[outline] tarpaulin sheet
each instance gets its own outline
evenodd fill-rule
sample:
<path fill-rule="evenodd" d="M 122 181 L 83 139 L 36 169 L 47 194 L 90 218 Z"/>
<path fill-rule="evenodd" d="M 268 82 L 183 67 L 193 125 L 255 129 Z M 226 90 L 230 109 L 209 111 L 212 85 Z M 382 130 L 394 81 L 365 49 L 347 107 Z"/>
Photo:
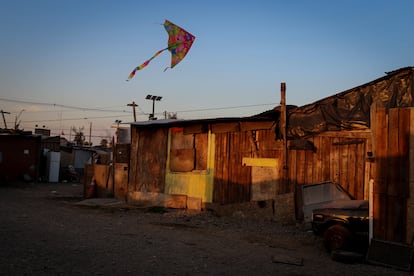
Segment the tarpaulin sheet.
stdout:
<path fill-rule="evenodd" d="M 393 108 L 410 107 L 414 107 L 414 67 L 406 67 L 395 71 L 386 73 L 388 75 L 368 83 L 304 106 L 294 108 L 288 110 L 287 119 L 287 135 L 288 139 L 296 139 L 314 135 L 323 132 L 330 131 L 368 129 L 370 124 L 370 109 L 373 104 L 377 107 Z"/>

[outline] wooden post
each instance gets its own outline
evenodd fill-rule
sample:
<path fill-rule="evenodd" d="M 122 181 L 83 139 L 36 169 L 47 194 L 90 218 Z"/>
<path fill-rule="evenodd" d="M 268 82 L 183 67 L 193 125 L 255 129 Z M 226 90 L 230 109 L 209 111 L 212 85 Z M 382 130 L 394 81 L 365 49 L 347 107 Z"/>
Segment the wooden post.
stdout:
<path fill-rule="evenodd" d="M 89 131 L 89 146 L 92 146 L 91 140 L 92 126 L 92 122 L 90 122 Z"/>
<path fill-rule="evenodd" d="M 414 125 L 411 123 L 409 133 L 410 133 L 409 138 L 409 182 L 409 193 L 407 201 L 407 209 L 406 242 L 413 241 L 414 239 L 414 234 L 412 229 L 414 229 Z M 414 122 L 414 108 L 410 108 L 410 122 L 413 122 Z"/>
<path fill-rule="evenodd" d="M 115 145 L 114 136 L 112 139 L 112 158 L 113 158 L 111 166 L 113 167 L 109 170 L 112 170 L 112 188 L 113 188 L 112 192 L 114 195 L 115 189 L 115 165 L 117 161 L 117 147 L 118 141 Z"/>
<path fill-rule="evenodd" d="M 287 185 L 288 179 L 287 175 L 288 165 L 288 161 L 287 140 L 287 121 L 286 100 L 286 83 L 282 82 L 281 85 L 281 100 L 280 104 L 281 108 L 281 116 L 280 120 L 281 124 L 282 140 L 283 149 L 282 150 L 282 162 L 281 162 L 283 165 L 281 178 L 284 192 L 285 191 L 286 193 L 288 189 Z"/>

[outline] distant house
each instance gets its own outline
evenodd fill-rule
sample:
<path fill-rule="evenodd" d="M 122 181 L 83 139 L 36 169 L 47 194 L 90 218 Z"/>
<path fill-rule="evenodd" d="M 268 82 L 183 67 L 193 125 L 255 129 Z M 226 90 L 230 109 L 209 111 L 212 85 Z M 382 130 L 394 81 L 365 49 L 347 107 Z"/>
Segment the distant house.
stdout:
<path fill-rule="evenodd" d="M 11 183 L 17 181 L 37 181 L 39 175 L 39 171 L 41 152 L 41 137 L 27 132 L 12 132 L 4 130 L 0 132 L 0 183 L 2 184 Z"/>
<path fill-rule="evenodd" d="M 83 174 L 84 172 L 85 165 L 93 163 L 93 159 L 96 152 L 95 148 L 87 146 L 86 147 L 82 146 L 77 146 L 72 145 L 66 146 L 61 147 L 62 159 L 61 164 L 62 168 L 66 168 L 72 165 L 79 174 Z"/>
<path fill-rule="evenodd" d="M 36 134 L 41 136 L 41 159 L 39 171 L 39 177 L 42 181 L 55 182 L 59 182 L 60 168 L 60 159 L 61 155 L 60 150 L 60 146 L 61 136 L 50 136 L 50 130 L 42 129 L 41 133 L 37 128 L 35 131 Z"/>
<path fill-rule="evenodd" d="M 255 116 L 239 118 L 224 118 L 193 120 L 159 120 L 131 123 L 131 150 L 129 166 L 128 197 L 134 197 L 137 192 L 144 192 L 186 196 L 199 199 L 204 204 L 226 205 L 245 202 L 256 202 L 260 207 L 267 203 L 273 204 L 274 215 L 279 219 L 290 212 L 298 221 L 303 218 L 300 187 L 305 184 L 332 181 L 339 183 L 354 199 L 368 199 L 370 178 L 374 180 L 374 237 L 405 242 L 412 240 L 414 225 L 414 140 L 414 108 L 414 67 L 408 67 L 391 72 L 379 79 L 301 107 L 287 107 L 286 133 L 283 127 L 283 116 L 279 107 Z"/>
<path fill-rule="evenodd" d="M 41 142 L 41 148 L 46 150 L 53 151 L 60 151 L 61 137 L 59 136 L 40 136 L 42 137 Z"/>

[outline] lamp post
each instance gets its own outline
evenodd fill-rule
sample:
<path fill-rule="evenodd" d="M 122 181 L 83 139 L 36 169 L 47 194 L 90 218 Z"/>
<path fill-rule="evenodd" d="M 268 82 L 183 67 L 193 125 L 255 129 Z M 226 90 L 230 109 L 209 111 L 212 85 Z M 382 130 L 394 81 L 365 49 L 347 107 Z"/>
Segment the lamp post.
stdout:
<path fill-rule="evenodd" d="M 154 120 L 158 119 L 154 117 L 155 103 L 155 101 L 160 101 L 162 98 L 162 96 L 148 95 L 147 95 L 145 99 L 150 100 L 154 101 L 153 102 L 152 110 L 152 114 L 150 114 L 149 119 L 150 120 Z"/>

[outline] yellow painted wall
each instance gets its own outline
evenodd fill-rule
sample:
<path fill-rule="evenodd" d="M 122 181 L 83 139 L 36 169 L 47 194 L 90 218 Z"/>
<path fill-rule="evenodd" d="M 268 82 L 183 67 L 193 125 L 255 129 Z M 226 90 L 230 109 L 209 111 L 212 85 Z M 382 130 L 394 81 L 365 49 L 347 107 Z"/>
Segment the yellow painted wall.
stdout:
<path fill-rule="evenodd" d="M 178 173 L 169 171 L 171 137 L 171 133 L 169 131 L 168 142 L 168 155 L 166 165 L 165 190 L 165 194 L 182 194 L 191 197 L 197 197 L 202 199 L 202 202 L 211 202 L 213 201 L 214 169 L 215 137 L 209 130 L 208 137 L 208 147 L 207 166 L 207 170 Z"/>
<path fill-rule="evenodd" d="M 243 165 L 246 166 L 265 167 L 278 167 L 279 160 L 275 158 L 255 158 L 243 157 L 242 162 Z"/>

